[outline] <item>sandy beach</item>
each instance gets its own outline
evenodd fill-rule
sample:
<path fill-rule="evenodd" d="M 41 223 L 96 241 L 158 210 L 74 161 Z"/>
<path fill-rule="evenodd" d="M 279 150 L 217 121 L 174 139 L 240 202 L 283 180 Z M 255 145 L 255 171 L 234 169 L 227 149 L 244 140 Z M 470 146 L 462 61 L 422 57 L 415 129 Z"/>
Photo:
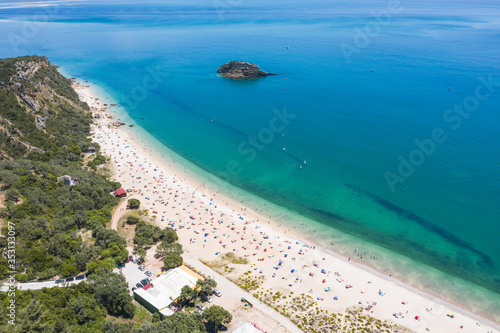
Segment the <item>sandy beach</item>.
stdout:
<path fill-rule="evenodd" d="M 247 264 L 232 265 L 226 276 L 235 282 L 245 274 L 261 281 L 259 287 L 253 292 L 262 297 L 267 289 L 287 295 L 309 295 L 319 307 L 332 313 L 339 313 L 350 307 L 363 308 L 364 313 L 383 321 L 388 320 L 416 332 L 500 332 L 499 326 L 488 320 L 382 274 L 304 239 L 286 226 L 276 223 L 241 203 L 209 190 L 186 172 L 179 172 L 179 164 L 174 168 L 162 159 L 157 150 L 134 137 L 135 127 L 123 126 L 117 128 L 111 124 L 115 121 L 103 105 L 113 103 L 108 100 L 104 102 L 87 83 L 75 83 L 74 87 L 82 100 L 87 102 L 97 116 L 92 130 L 93 140 L 101 145 L 101 153 L 111 159 L 113 178 L 132 191 L 129 196 L 141 200 L 141 209 L 148 210 L 150 216 L 156 216 L 157 225 L 161 227 L 171 226 L 176 229 L 185 251 L 204 262 L 214 262 L 228 252 L 247 260 Z"/>

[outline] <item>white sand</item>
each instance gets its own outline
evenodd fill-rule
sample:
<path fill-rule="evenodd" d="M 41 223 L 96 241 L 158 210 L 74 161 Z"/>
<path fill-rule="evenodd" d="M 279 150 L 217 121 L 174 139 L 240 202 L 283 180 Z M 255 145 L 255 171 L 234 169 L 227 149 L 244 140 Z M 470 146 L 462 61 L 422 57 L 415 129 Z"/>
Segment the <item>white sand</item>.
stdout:
<path fill-rule="evenodd" d="M 330 311 L 341 312 L 351 305 L 378 303 L 367 314 L 382 320 L 390 320 L 418 332 L 500 332 L 499 326 L 485 319 L 377 272 L 319 247 L 311 243 L 307 244 L 284 227 L 221 195 L 208 191 L 204 186 L 189 178 L 187 173 L 179 174 L 166 163 L 160 164 L 146 145 L 142 146 L 128 134 L 135 130 L 127 125 L 118 129 L 107 126 L 116 119 L 107 119 L 101 99 L 97 100 L 91 88 L 76 83 L 75 90 L 101 117 L 93 128 L 94 140 L 101 145 L 101 154 L 111 158 L 115 177 L 124 188 L 135 190 L 131 197 L 140 199 L 142 209 L 149 209 L 151 215 L 157 215 L 158 225 L 164 227 L 171 223 L 176 228 L 185 251 L 201 259 L 208 261 L 218 259 L 217 254 L 229 252 L 248 257 L 249 262 L 256 266 L 246 265 L 244 271 L 251 270 L 257 275 L 265 275 L 264 289 L 284 291 L 293 290 L 295 294 L 308 293 L 319 300 L 319 304 Z M 275 268 L 281 259 L 281 268 Z M 449 318 L 448 313 L 452 313 L 455 318 Z M 334 295 L 338 297 L 337 301 L 333 300 Z M 329 286 L 331 291 L 324 291 Z"/>

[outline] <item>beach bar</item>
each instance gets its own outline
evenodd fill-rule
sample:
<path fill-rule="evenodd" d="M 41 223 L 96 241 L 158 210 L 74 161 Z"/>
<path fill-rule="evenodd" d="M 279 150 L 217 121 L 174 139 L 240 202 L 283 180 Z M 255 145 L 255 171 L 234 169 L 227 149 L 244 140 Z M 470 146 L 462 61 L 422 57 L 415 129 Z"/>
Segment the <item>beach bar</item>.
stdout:
<path fill-rule="evenodd" d="M 142 288 L 134 290 L 134 299 L 153 313 L 158 312 L 162 316 L 169 316 L 174 314 L 179 308 L 176 302 L 180 296 L 182 287 L 187 286 L 195 288 L 198 279 L 205 279 L 182 264 L 181 266 L 170 270 L 153 281 L 153 282 L 150 288 Z"/>

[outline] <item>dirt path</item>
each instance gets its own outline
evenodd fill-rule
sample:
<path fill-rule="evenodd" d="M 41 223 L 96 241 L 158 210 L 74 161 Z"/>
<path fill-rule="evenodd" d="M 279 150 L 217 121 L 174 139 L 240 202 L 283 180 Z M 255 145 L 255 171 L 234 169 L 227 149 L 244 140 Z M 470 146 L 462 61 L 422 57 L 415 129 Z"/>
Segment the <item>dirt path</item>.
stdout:
<path fill-rule="evenodd" d="M 119 221 L 121 217 L 127 213 L 127 200 L 121 200 L 121 201 L 112 214 L 111 222 L 109 226 L 109 228 L 113 230 L 117 230 L 118 221 Z"/>

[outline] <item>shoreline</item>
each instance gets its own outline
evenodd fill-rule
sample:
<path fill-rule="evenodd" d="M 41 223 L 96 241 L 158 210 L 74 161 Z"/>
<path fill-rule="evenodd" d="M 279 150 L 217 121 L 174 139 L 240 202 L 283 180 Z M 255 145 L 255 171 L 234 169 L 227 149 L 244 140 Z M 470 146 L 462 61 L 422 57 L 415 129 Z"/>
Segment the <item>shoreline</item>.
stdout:
<path fill-rule="evenodd" d="M 349 263 L 344 256 L 327 247 L 323 248 L 317 245 L 315 240 L 309 238 L 313 235 L 306 235 L 298 233 L 291 229 L 287 229 L 283 234 L 283 227 L 275 221 L 270 221 L 266 223 L 269 218 L 265 217 L 260 213 L 235 201 L 217 192 L 208 195 L 217 202 L 223 202 L 229 209 L 224 217 L 231 216 L 231 210 L 234 215 L 233 218 L 237 220 L 242 217 L 241 221 L 245 220 L 250 223 L 243 225 L 234 225 L 240 232 L 244 232 L 244 227 L 248 227 L 262 224 L 259 229 L 265 230 L 270 239 L 275 239 L 279 242 L 283 239 L 291 239 L 305 246 L 305 252 L 312 251 L 306 254 L 314 252 L 313 257 L 324 258 L 328 257 L 328 266 L 337 266 L 336 270 L 342 271 L 342 278 L 349 276 L 345 281 L 350 281 L 354 286 L 354 290 L 350 290 L 345 293 L 345 303 L 342 295 L 342 300 L 332 306 L 328 304 L 326 307 L 338 309 L 357 304 L 357 299 L 366 298 L 365 295 L 369 294 L 369 287 L 362 282 L 365 280 L 369 280 L 374 284 L 381 286 L 387 290 L 391 290 L 391 295 L 394 288 L 401 289 L 402 294 L 397 296 L 388 295 L 383 297 L 371 295 L 370 300 L 377 300 L 378 304 L 375 313 L 369 314 L 377 318 L 383 319 L 389 319 L 397 323 L 415 330 L 420 331 L 425 328 L 420 323 L 425 320 L 432 331 L 460 332 L 459 323 L 469 329 L 473 326 L 478 326 L 473 322 L 482 322 L 481 331 L 496 329 L 498 330 L 498 325 L 479 315 L 469 312 L 458 304 L 450 304 L 438 296 L 408 285 L 401 281 L 395 278 L 389 277 L 384 273 L 376 270 L 363 263 L 353 261 Z M 112 142 L 116 144 L 115 142 L 132 139 L 131 142 L 127 141 L 128 151 L 125 145 L 120 146 L 120 152 L 124 150 L 124 155 L 128 152 L 136 151 L 137 155 L 145 155 L 147 159 L 153 163 L 155 167 L 160 169 L 170 177 L 176 178 L 178 182 L 183 184 L 183 188 L 187 188 L 195 192 L 203 192 L 207 195 L 214 190 L 210 188 L 200 184 L 199 180 L 189 172 L 180 173 L 190 169 L 189 166 L 172 162 L 168 163 L 168 157 L 164 156 L 160 157 L 155 155 L 156 151 L 152 145 L 144 142 L 144 137 L 141 144 L 139 141 L 140 135 L 134 126 L 133 131 L 127 130 L 128 126 L 124 128 L 112 129 L 107 133 L 105 128 L 99 129 L 95 127 L 94 135 L 103 134 L 114 135 L 113 140 L 108 142 L 109 147 L 102 146 L 103 150 L 103 155 L 106 151 L 106 156 L 113 155 L 113 151 L 104 149 L 110 149 Z M 204 260 L 212 259 L 213 255 L 209 254 L 200 246 L 201 242 L 186 242 L 190 235 L 193 236 L 193 230 L 185 228 L 178 230 L 180 241 L 186 250 Z M 393 307 L 401 308 L 401 301 L 404 300 L 409 304 L 403 306 L 402 308 L 409 313 L 406 319 L 400 320 L 395 320 L 391 313 L 400 311 L 392 311 Z M 439 318 L 436 318 L 436 305 L 432 313 L 421 310 L 429 307 L 429 302 L 435 302 L 439 306 L 448 307 L 439 313 Z M 77 93 L 85 95 L 89 98 L 95 98 L 93 90 L 83 87 L 78 87 Z M 211 252 L 222 251 L 229 252 L 230 248 L 224 250 L 207 238 L 203 245 L 208 244 L 214 251 Z M 125 176 L 124 181 L 117 179 L 126 188 L 137 185 L 132 179 Z M 263 264 L 258 263 L 266 273 L 272 272 L 270 260 L 266 260 Z M 456 318 L 450 321 L 446 316 L 446 312 L 454 311 L 460 314 L 460 320 Z M 133 167 L 124 172 L 125 168 L 115 168 L 115 172 L 114 177 L 120 177 L 134 168 Z M 271 279 L 265 283 L 269 283 L 278 289 L 282 288 L 282 283 L 277 279 Z M 360 296 L 359 293 L 355 293 L 362 283 L 367 291 Z M 421 319 L 418 323 L 413 320 L 410 311 L 417 313 Z M 170 217 L 165 221 L 157 221 L 160 226 L 165 227 Z M 317 290 L 316 285 L 323 286 L 316 281 L 308 285 Z M 299 261 L 311 264 L 311 256 L 307 255 L 308 259 Z M 189 195 L 186 194 L 182 199 L 189 199 Z M 217 231 L 211 230 L 210 233 L 217 234 Z M 103 118 L 105 122 L 113 120 Z M 240 254 L 244 251 L 232 251 Z M 201 199 L 196 193 L 196 199 Z M 334 286 L 338 288 L 338 285 L 336 281 Z M 370 288 L 373 291 L 380 288 Z M 142 206 L 141 208 L 152 208 L 150 207 Z M 294 285 L 293 289 L 300 289 Z M 268 206 L 274 206 L 271 202 Z M 152 198 L 153 194 L 148 193 Z M 107 140 L 103 136 L 102 140 Z M 301 267 L 297 263 L 296 267 Z M 160 202 L 156 201 L 152 203 L 159 203 Z M 170 164 L 176 164 L 174 167 Z M 300 257 L 306 257 L 305 254 Z M 207 224 L 203 226 L 209 227 Z M 271 249 L 268 253 L 272 253 Z M 303 279 L 308 276 L 306 274 Z M 487 325 L 492 327 L 484 327 Z"/>

